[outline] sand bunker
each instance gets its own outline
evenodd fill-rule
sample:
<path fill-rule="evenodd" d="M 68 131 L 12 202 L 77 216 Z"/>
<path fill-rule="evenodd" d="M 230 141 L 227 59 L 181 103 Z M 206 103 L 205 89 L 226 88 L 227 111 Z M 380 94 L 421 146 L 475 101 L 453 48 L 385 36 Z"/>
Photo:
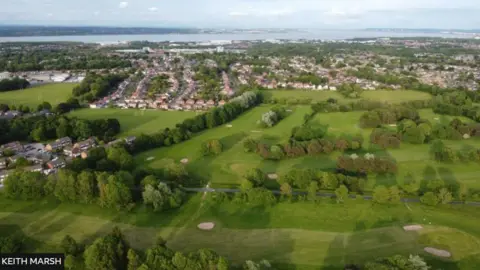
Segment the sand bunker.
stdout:
<path fill-rule="evenodd" d="M 398 125 L 396 124 L 391 124 L 388 126 L 392 127 L 396 127 Z"/>
<path fill-rule="evenodd" d="M 278 175 L 276 174 L 269 174 L 266 176 L 270 179 L 278 179 Z"/>
<path fill-rule="evenodd" d="M 207 222 L 203 223 L 199 223 L 197 227 L 202 230 L 212 230 L 215 226 L 216 225 L 212 222 Z"/>
<path fill-rule="evenodd" d="M 186 158 L 185 158 L 180 161 L 182 164 L 186 164 L 190 161 Z"/>
<path fill-rule="evenodd" d="M 426 252 L 439 257 L 444 257 L 446 258 L 451 257 L 451 253 L 445 250 L 442 250 L 430 247 L 425 247 L 424 250 Z"/>
<path fill-rule="evenodd" d="M 231 128 L 232 126 L 233 125 L 229 124 L 225 126 L 228 128 Z"/>
<path fill-rule="evenodd" d="M 154 157 L 149 157 L 145 160 L 150 161 L 156 158 Z"/>
<path fill-rule="evenodd" d="M 403 229 L 406 231 L 417 231 L 422 229 L 424 228 L 420 225 L 406 225 L 408 226 L 404 226 Z"/>

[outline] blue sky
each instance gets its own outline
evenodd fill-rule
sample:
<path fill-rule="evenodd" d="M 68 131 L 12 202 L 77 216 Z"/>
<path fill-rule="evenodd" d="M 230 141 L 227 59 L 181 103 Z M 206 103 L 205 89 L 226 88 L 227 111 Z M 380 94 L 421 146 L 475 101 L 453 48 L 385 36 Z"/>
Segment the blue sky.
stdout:
<path fill-rule="evenodd" d="M 287 0 L 119 0 L 0 0 L 0 24 L 89 25 L 128 26 L 149 26 L 153 27 L 166 26 L 233 28 L 277 27 L 282 28 L 356 28 L 379 27 L 420 28 L 480 28 L 480 0 Z"/>

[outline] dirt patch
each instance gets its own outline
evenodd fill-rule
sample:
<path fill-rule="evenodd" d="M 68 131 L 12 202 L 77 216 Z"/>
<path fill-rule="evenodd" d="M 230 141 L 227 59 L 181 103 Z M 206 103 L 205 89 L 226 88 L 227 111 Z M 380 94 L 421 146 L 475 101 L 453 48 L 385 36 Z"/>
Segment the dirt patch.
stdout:
<path fill-rule="evenodd" d="M 203 223 L 199 223 L 197 227 L 202 230 L 212 230 L 215 226 L 216 225 L 212 222 L 207 222 Z"/>
<path fill-rule="evenodd" d="M 419 225 L 406 225 L 408 226 L 404 226 L 403 229 L 406 231 L 417 231 L 423 229 L 423 226 Z"/>
<path fill-rule="evenodd" d="M 182 164 L 186 164 L 190 161 L 186 158 L 185 158 L 180 161 Z"/>
<path fill-rule="evenodd" d="M 232 126 L 233 125 L 229 124 L 225 126 L 228 128 L 231 128 Z"/>
<path fill-rule="evenodd" d="M 397 124 L 391 124 L 388 126 L 393 127 L 397 127 Z"/>
<path fill-rule="evenodd" d="M 278 175 L 274 173 L 270 174 L 267 175 L 268 178 L 273 180 L 278 179 Z"/>
<path fill-rule="evenodd" d="M 150 161 L 156 158 L 154 157 L 149 157 L 145 159 L 148 161 Z"/>
<path fill-rule="evenodd" d="M 439 257 L 443 257 L 447 258 L 451 257 L 451 253 L 448 251 L 434 248 L 430 247 L 425 247 L 424 250 L 426 252 Z"/>

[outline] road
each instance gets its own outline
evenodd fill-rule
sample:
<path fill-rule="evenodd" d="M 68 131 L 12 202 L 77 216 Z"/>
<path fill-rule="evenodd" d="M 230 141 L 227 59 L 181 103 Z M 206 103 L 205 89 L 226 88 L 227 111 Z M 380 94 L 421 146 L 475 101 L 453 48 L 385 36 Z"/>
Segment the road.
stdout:
<path fill-rule="evenodd" d="M 220 188 L 216 189 L 210 188 L 182 188 L 188 192 L 200 192 L 204 193 L 207 192 L 214 192 L 237 193 L 242 191 L 238 189 L 232 189 Z M 449 204 L 456 205 L 463 204 L 475 206 L 480 206 L 480 202 L 467 202 L 457 201 L 453 201 Z M 405 203 L 411 202 L 414 203 L 419 203 L 421 199 L 417 198 L 401 198 L 401 201 Z M 365 195 L 364 196 L 351 194 L 348 197 L 354 199 L 358 197 L 356 196 L 361 196 L 365 200 L 372 200 L 373 196 Z M 319 197 L 327 197 L 334 198 L 336 194 L 330 193 L 322 193 L 318 192 L 317 195 Z M 294 191 L 292 195 L 306 195 L 308 192 L 298 191 Z M 273 194 L 279 195 L 282 193 L 278 190 L 272 190 Z"/>

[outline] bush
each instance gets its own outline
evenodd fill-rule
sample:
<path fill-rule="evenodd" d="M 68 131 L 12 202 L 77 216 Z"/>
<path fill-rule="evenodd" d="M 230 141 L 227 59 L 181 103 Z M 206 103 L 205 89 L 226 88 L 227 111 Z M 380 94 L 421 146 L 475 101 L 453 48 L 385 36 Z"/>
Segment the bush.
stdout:
<path fill-rule="evenodd" d="M 215 155 L 219 155 L 223 150 L 223 146 L 219 140 L 209 140 L 211 141 L 204 142 L 201 146 L 201 152 L 204 156 Z"/>

